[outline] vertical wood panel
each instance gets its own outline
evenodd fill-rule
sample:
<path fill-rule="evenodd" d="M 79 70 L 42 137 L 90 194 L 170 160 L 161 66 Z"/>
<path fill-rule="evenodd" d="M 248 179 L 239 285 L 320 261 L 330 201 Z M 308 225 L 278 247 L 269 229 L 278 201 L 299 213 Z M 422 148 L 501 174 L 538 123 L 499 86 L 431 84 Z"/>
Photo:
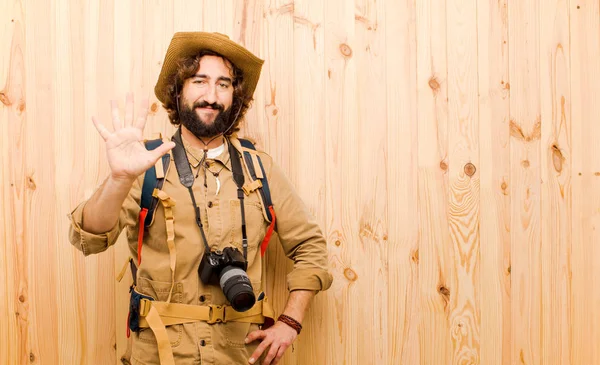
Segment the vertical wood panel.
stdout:
<path fill-rule="evenodd" d="M 57 158 L 54 164 L 54 173 L 58 180 L 64 179 L 73 183 L 82 177 L 81 160 L 74 161 L 76 145 L 75 136 L 81 135 L 83 130 L 83 101 L 84 94 L 82 88 L 84 78 L 83 59 L 83 8 L 78 2 L 66 0 L 55 1 L 55 7 L 49 17 L 54 18 L 55 38 L 56 42 L 51 50 L 54 54 L 55 63 L 52 70 L 55 122 L 52 134 L 38 136 L 45 140 L 54 139 L 54 156 L 70 156 L 66 158 Z M 81 284 L 78 273 L 82 259 L 80 255 L 72 250 L 68 240 L 64 240 L 64 231 L 58 229 L 51 241 L 56 242 L 56 252 L 69 252 L 67 255 L 56 255 L 55 267 L 58 269 L 55 306 L 57 310 L 62 309 L 71 315 L 58 317 L 58 330 L 57 337 L 58 343 L 69 343 L 73 346 L 59 346 L 58 363 L 83 363 L 88 362 L 86 347 L 86 331 L 87 323 L 85 309 L 85 302 L 80 301 L 85 289 Z M 69 223 L 66 214 L 71 206 L 70 193 L 70 184 L 54 184 L 55 201 L 53 214 L 56 218 L 57 227 L 66 227 Z M 104 341 L 105 350 L 110 350 L 110 338 L 97 338 Z"/>
<path fill-rule="evenodd" d="M 336 331 L 332 335 L 331 346 L 323 358 L 325 364 L 341 363 L 346 364 L 357 364 L 357 347 L 361 345 L 357 340 L 356 317 L 363 299 L 354 295 L 358 278 L 354 269 L 351 254 L 357 238 L 356 220 L 350 209 L 358 192 L 356 183 L 358 175 L 356 167 L 354 150 L 358 146 L 355 132 L 352 127 L 357 123 L 356 97 L 355 93 L 357 68 L 354 57 L 355 43 L 354 31 L 355 17 L 354 3 L 343 0 L 332 0 L 325 2 L 324 20 L 325 46 L 325 64 L 327 75 L 324 96 L 326 100 L 325 112 L 326 150 L 326 186 L 327 216 L 326 232 L 328 242 L 334 243 L 330 247 L 330 265 L 334 279 L 329 296 L 332 300 L 328 304 L 328 325 Z"/>
<path fill-rule="evenodd" d="M 600 315 L 598 311 L 600 304 L 600 295 L 597 289 L 600 284 L 600 250 L 598 246 L 600 239 L 600 154 L 599 146 L 600 130 L 598 123 L 600 92 L 598 86 L 600 80 L 600 10 L 598 2 L 580 2 L 571 0 L 569 6 L 571 17 L 570 21 L 571 59 L 572 130 L 572 174 L 573 178 L 572 191 L 572 233 L 573 241 L 572 254 L 573 330 L 571 364 L 594 364 L 600 362 L 600 350 L 597 344 L 600 343 Z"/>
<path fill-rule="evenodd" d="M 541 364 L 541 334 L 543 330 L 541 320 L 541 278 L 540 186 L 540 145 L 541 125 L 539 92 L 540 88 L 539 61 L 539 13 L 541 9 L 538 0 L 531 0 L 523 2 L 510 2 L 509 7 L 509 65 L 511 92 L 510 97 L 510 121 L 511 141 L 510 145 L 511 167 L 511 181 L 510 185 L 511 203 L 511 235 L 512 317 L 512 363 Z"/>
<path fill-rule="evenodd" d="M 420 364 L 420 355 L 418 346 L 419 304 L 418 270 L 419 260 L 418 247 L 419 241 L 417 196 L 413 193 L 417 190 L 417 112 L 416 101 L 417 97 L 416 82 L 416 2 L 412 0 L 397 2 L 387 2 L 385 10 L 385 42 L 386 46 L 385 67 L 387 124 L 387 212 L 389 222 L 387 262 L 388 302 L 386 320 L 388 324 L 387 333 L 383 335 L 387 340 L 387 364 Z"/>
<path fill-rule="evenodd" d="M 494 2 L 477 2 L 479 96 L 480 200 L 480 259 L 481 265 L 479 286 L 481 309 L 480 363 L 494 365 L 511 365 L 511 311 L 510 226 L 511 222 L 509 185 L 510 179 L 509 120 L 509 99 L 510 85 L 508 81 L 508 0 Z"/>
<path fill-rule="evenodd" d="M 449 302 L 451 293 L 451 272 L 453 260 L 451 255 L 452 245 L 449 235 L 448 216 L 448 121 L 446 35 L 446 2 L 441 0 L 426 0 L 417 2 L 417 65 L 418 165 L 419 245 L 419 269 L 420 309 L 421 317 L 419 343 L 421 362 L 427 364 L 447 364 L 452 362 L 451 354 L 452 344 L 450 335 L 449 316 L 450 311 Z"/>
<path fill-rule="evenodd" d="M 25 229 L 30 194 L 25 176 L 26 156 L 26 123 L 27 115 L 24 108 L 26 100 L 26 66 L 27 56 L 25 28 L 26 24 L 25 13 L 25 4 L 20 2 L 4 1 L 0 4 L 4 10 L 0 16 L 0 26 L 2 30 L 0 38 L 0 106 L 2 161 L 0 169 L 2 210 L 0 210 L 2 247 L 0 261 L 0 272 L 5 279 L 0 280 L 0 291 L 3 295 L 0 301 L 0 316 L 3 320 L 0 325 L 0 363 L 20 362 L 25 364 L 29 359 L 30 346 L 29 330 L 30 311 L 34 309 L 31 305 L 29 263 Z"/>
<path fill-rule="evenodd" d="M 541 114 L 541 139 L 540 164 L 542 187 L 541 234 L 542 319 L 543 326 L 542 341 L 542 364 L 570 365 L 571 315 L 570 311 L 571 301 L 571 191 L 571 115 L 570 68 L 569 13 L 568 0 L 556 0 L 544 3 L 544 10 L 540 19 L 540 92 Z"/>
<path fill-rule="evenodd" d="M 55 91 L 55 49 L 56 45 L 55 24 L 56 2 L 39 2 L 27 1 L 26 6 L 27 81 L 26 90 L 33 91 L 26 94 L 26 103 L 21 105 L 27 114 L 27 127 L 23 152 L 25 159 L 24 164 L 25 182 L 29 191 L 25 218 L 24 243 L 29 259 L 28 263 L 31 281 L 29 298 L 33 304 L 29 324 L 32 330 L 29 334 L 31 347 L 30 354 L 33 363 L 59 363 L 61 349 L 58 341 L 60 322 L 66 320 L 66 312 L 61 312 L 57 305 L 58 286 L 63 285 L 57 266 L 58 244 L 52 238 L 58 236 L 55 211 L 51 209 L 56 202 L 54 195 L 54 187 L 56 180 L 53 163 L 49 163 L 55 155 L 54 129 L 56 124 Z M 42 303 L 53 303 L 46 306 Z"/>
<path fill-rule="evenodd" d="M 477 1 L 464 1 L 447 3 L 448 105 L 449 215 L 448 217 L 454 258 L 452 279 L 450 283 L 450 327 L 453 351 L 452 364 L 479 363 L 480 335 L 479 268 L 479 205 L 480 201 L 479 190 L 480 175 L 477 171 L 479 167 L 478 69 L 477 42 Z"/>
<path fill-rule="evenodd" d="M 387 190 L 387 126 L 385 62 L 386 49 L 385 38 L 386 24 L 383 2 L 374 0 L 356 0 L 355 46 L 353 53 L 358 71 L 356 91 L 357 116 L 361 122 L 345 126 L 352 129 L 357 133 L 356 148 L 352 154 L 358 171 L 358 194 L 355 199 L 353 213 L 358 223 L 358 239 L 352 243 L 352 255 L 353 267 L 358 278 L 354 295 L 358 298 L 364 298 L 360 304 L 360 310 L 355 312 L 357 328 L 363 329 L 358 334 L 358 363 L 367 363 L 378 364 L 387 362 L 388 341 L 372 341 L 387 332 L 388 322 L 386 318 L 388 302 L 388 241 Z"/>

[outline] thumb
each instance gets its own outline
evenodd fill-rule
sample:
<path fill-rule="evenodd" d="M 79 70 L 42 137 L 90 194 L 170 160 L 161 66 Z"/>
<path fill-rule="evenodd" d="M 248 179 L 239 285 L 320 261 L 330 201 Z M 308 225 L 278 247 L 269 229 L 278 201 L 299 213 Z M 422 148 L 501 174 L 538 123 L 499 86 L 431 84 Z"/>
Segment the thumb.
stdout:
<path fill-rule="evenodd" d="M 153 156 L 153 158 L 157 160 L 167 153 L 173 148 L 175 147 L 175 143 L 171 141 L 167 141 L 162 144 L 158 147 L 156 149 L 152 150 Z"/>

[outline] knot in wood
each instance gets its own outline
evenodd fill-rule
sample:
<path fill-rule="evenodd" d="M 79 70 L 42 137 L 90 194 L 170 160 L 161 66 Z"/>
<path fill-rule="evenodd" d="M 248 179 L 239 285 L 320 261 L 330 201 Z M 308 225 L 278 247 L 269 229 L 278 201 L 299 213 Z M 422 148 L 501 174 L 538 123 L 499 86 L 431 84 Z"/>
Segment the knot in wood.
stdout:
<path fill-rule="evenodd" d="M 439 293 L 445 297 L 448 298 L 450 296 L 450 292 L 449 289 L 442 285 L 440 285 L 438 289 Z"/>
<path fill-rule="evenodd" d="M 429 81 L 428 84 L 431 89 L 435 92 L 437 92 L 438 91 L 440 87 L 440 83 L 439 82 L 435 76 L 432 76 Z"/>
<path fill-rule="evenodd" d="M 471 177 L 475 174 L 476 170 L 476 168 L 472 163 L 468 163 L 464 166 L 464 170 L 465 174 Z"/>
<path fill-rule="evenodd" d="M 344 271 L 344 276 L 350 281 L 356 281 L 358 276 L 357 275 L 355 271 L 349 268 L 346 268 Z"/>
<path fill-rule="evenodd" d="M 339 47 L 340 51 L 342 54 L 344 56 L 348 58 L 351 57 L 353 52 L 351 48 L 348 44 L 344 43 L 342 43 Z"/>
<path fill-rule="evenodd" d="M 6 106 L 8 106 L 12 105 L 12 103 L 8 97 L 5 92 L 0 92 L 0 102 Z"/>

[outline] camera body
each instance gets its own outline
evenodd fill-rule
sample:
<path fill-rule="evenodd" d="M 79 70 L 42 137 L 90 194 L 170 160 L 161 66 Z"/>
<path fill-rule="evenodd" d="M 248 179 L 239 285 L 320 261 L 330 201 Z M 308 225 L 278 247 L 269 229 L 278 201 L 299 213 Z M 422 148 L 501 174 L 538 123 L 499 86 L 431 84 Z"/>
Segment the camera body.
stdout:
<path fill-rule="evenodd" d="M 206 284 L 220 285 L 227 299 L 236 311 L 241 312 L 251 309 L 256 300 L 251 283 L 246 273 L 248 263 L 241 252 L 237 248 L 231 247 L 225 247 L 223 251 L 217 250 L 204 253 L 198 270 L 201 281 Z"/>
<path fill-rule="evenodd" d="M 199 271 L 200 278 L 204 284 L 213 284 L 215 285 L 219 283 L 219 275 L 223 269 L 229 266 L 237 267 L 245 271 L 247 270 L 247 263 L 242 254 L 237 248 L 231 247 L 226 247 L 222 251 L 218 250 L 204 253 L 200 264 Z"/>

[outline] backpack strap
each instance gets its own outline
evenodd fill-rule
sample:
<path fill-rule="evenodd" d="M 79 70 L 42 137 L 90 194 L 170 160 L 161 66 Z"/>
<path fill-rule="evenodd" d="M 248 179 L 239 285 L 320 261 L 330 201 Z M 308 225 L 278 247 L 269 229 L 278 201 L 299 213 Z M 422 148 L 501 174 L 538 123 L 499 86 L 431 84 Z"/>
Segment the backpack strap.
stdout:
<path fill-rule="evenodd" d="M 155 189 L 161 190 L 170 161 L 170 154 L 167 153 L 158 160 L 156 165 L 148 169 L 145 173 L 142 188 L 140 205 L 141 209 L 139 215 L 138 250 L 138 267 L 141 262 L 142 241 L 143 242 L 144 231 L 146 227 L 150 226 L 153 221 L 154 213 L 159 199 L 153 195 Z M 154 150 L 163 143 L 162 139 L 157 139 L 145 141 L 146 150 Z"/>
<path fill-rule="evenodd" d="M 268 220 L 270 224 L 266 234 L 261 245 L 261 256 L 264 256 L 269 242 L 274 230 L 276 221 L 276 217 L 271 197 L 269 185 L 261 159 L 257 154 L 252 154 L 247 151 L 243 151 L 243 154 L 246 165 L 251 176 L 254 181 L 260 180 L 261 184 L 258 188 L 259 194 L 262 200 Z M 248 149 L 255 150 L 256 149 L 253 143 L 246 139 L 239 139 L 241 146 Z M 255 161 L 257 162 L 258 167 L 256 166 Z"/>

